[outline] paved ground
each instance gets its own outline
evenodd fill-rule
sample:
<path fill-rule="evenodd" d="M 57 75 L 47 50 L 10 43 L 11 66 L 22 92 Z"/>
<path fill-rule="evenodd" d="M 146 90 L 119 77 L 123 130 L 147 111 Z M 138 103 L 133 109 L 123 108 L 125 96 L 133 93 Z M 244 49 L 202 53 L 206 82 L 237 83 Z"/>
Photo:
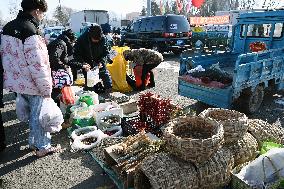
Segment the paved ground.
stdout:
<path fill-rule="evenodd" d="M 5 152 L 0 154 L 0 188 L 23 189 L 31 189 L 36 188 L 47 189 L 51 188 L 56 189 L 58 188 L 63 189 L 67 188 L 78 189 L 96 188 L 99 189 L 109 189 L 116 188 L 108 176 L 104 174 L 100 167 L 94 162 L 88 154 L 82 152 L 70 153 L 70 146 L 66 131 L 64 130 L 57 134 L 53 138 L 53 143 L 59 143 L 63 148 L 63 152 L 38 159 L 34 157 L 32 153 L 27 148 L 28 143 L 27 140 L 29 131 L 27 125 L 21 123 L 16 119 L 15 108 L 15 95 L 6 93 L 5 96 L 5 107 L 3 110 L 4 125 L 7 136 L 7 142 L 8 146 Z M 156 70 L 156 87 L 150 90 L 164 97 L 170 97 L 180 104 L 187 105 L 198 112 L 204 110 L 207 106 L 190 99 L 177 95 L 177 79 L 178 73 L 176 68 L 179 64 L 176 62 L 179 58 L 171 55 L 165 55 L 166 63 L 160 68 Z M 284 105 L 278 104 L 273 100 L 281 100 L 284 96 L 283 92 L 266 98 L 259 112 L 254 115 L 248 117 L 262 119 L 272 123 L 279 119 L 284 126 Z M 133 98 L 137 98 L 138 94 L 133 94 Z"/>

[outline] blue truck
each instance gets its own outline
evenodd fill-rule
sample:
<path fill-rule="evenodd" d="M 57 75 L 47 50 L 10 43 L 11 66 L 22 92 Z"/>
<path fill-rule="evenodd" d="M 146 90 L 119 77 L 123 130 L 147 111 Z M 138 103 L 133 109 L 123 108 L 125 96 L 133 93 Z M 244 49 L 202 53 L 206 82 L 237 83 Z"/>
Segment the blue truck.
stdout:
<path fill-rule="evenodd" d="M 265 91 L 283 90 L 284 86 L 284 27 L 284 10 L 278 10 L 274 11 L 267 11 L 248 13 L 244 13 L 239 16 L 237 23 L 233 28 L 231 42 L 231 51 L 214 54 L 200 55 L 185 53 L 181 54 L 179 75 L 178 82 L 178 91 L 179 95 L 191 98 L 216 107 L 225 108 L 237 108 L 241 111 L 247 113 L 254 113 L 259 109 L 264 98 Z M 230 75 L 232 79 L 231 83 L 227 84 L 222 87 L 216 87 L 208 85 L 211 81 L 207 78 L 197 82 L 191 79 L 183 79 L 190 76 L 191 70 L 199 66 L 206 70 L 211 68 L 213 64 L 218 64 L 220 69 Z"/>

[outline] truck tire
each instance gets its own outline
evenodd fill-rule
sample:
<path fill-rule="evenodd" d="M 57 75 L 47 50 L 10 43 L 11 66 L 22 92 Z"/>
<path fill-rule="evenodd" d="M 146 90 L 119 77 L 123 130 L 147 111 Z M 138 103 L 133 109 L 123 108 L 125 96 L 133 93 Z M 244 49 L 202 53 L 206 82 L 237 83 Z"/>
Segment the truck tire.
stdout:
<path fill-rule="evenodd" d="M 247 91 L 242 94 L 241 101 L 240 101 L 242 109 L 245 113 L 252 114 L 256 112 L 260 107 L 264 97 L 264 90 L 263 86 L 259 86 L 259 84 L 255 89 L 254 91 L 247 90 Z"/>

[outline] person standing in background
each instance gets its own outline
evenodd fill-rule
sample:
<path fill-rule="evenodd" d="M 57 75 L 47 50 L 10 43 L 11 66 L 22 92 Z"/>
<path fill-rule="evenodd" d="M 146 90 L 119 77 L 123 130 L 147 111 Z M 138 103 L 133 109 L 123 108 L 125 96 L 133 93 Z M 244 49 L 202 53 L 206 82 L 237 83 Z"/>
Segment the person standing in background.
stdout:
<path fill-rule="evenodd" d="M 47 10 L 47 4 L 45 0 L 22 0 L 21 4 L 22 10 L 20 10 L 16 18 L 5 25 L 1 37 L 2 60 L 4 72 L 4 88 L 15 93 L 26 101 L 29 107 L 29 126 L 30 130 L 29 135 L 29 148 L 37 151 L 35 151 L 36 156 L 41 157 L 53 152 L 57 152 L 60 150 L 60 146 L 54 147 L 51 146 L 51 136 L 49 132 L 46 132 L 40 124 L 39 117 L 41 110 L 45 108 L 41 105 L 45 98 L 51 98 L 52 85 L 51 72 L 47 48 L 45 41 L 39 30 L 39 22 L 44 19 L 44 15 Z"/>

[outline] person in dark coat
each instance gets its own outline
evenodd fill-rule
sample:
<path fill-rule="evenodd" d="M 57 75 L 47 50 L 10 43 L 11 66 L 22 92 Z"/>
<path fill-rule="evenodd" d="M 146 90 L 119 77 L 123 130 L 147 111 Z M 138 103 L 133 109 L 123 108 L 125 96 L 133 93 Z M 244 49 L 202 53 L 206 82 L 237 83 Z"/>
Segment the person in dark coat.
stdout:
<path fill-rule="evenodd" d="M 73 43 L 74 43 L 76 39 L 75 35 L 70 28 L 67 30 L 63 31 L 61 35 L 58 36 L 58 38 L 48 44 L 47 48 L 48 48 L 49 59 L 50 63 L 51 71 L 58 71 L 56 70 L 62 69 L 66 70 L 69 65 L 72 66 L 69 63 L 68 57 L 71 57 L 73 54 Z M 58 105 L 59 101 L 58 97 L 61 93 L 61 89 L 57 88 L 53 88 L 51 96 Z M 76 70 L 76 65 L 75 68 Z"/>
<path fill-rule="evenodd" d="M 111 63 L 111 60 L 109 56 L 109 49 L 106 38 L 105 37 L 102 32 L 102 29 L 100 25 L 95 25 L 88 28 L 77 40 L 74 47 L 74 58 L 75 64 L 73 61 L 73 65 L 77 64 L 79 68 L 83 65 L 89 66 L 90 69 L 93 69 L 95 67 L 99 67 L 99 76 L 103 83 L 104 88 L 104 92 L 108 93 L 111 92 L 112 86 L 112 81 L 109 73 L 106 67 L 106 63 Z M 87 82 L 87 74 L 88 68 L 83 71 L 83 72 L 85 79 L 85 85 Z"/>
<path fill-rule="evenodd" d="M 3 127 L 2 113 L 0 109 L 0 152 L 4 150 L 6 147 L 5 138 L 4 125 Z M 0 108 L 3 108 L 4 107 L 3 100 L 3 68 L 1 56 L 0 57 L 0 80 L 1 78 L 0 87 Z M 1 43 L 1 37 L 0 39 L 0 45 Z"/>

